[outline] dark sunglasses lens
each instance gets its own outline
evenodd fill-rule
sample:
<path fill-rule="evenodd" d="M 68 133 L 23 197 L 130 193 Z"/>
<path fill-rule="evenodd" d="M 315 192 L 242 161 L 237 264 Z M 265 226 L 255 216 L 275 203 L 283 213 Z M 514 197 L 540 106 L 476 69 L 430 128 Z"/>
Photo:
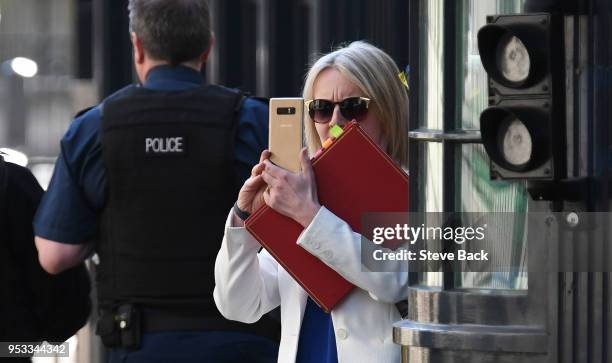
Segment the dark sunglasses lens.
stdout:
<path fill-rule="evenodd" d="M 329 122 L 331 117 L 333 113 L 334 105 L 332 102 L 325 100 L 313 100 L 309 106 L 309 114 L 312 119 L 316 122 L 320 123 L 324 123 Z"/>
<path fill-rule="evenodd" d="M 366 101 L 361 98 L 356 97 L 352 98 L 348 98 L 343 101 L 340 105 L 340 109 L 344 117 L 348 120 L 356 119 L 358 122 L 362 118 L 367 114 L 368 106 Z"/>

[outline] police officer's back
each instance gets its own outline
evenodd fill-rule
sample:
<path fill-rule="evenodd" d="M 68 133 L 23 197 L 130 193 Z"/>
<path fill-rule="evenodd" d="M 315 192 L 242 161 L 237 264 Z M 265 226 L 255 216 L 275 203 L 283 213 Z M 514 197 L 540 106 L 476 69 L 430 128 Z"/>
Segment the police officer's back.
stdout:
<path fill-rule="evenodd" d="M 130 20 L 136 72 L 143 85 L 126 87 L 76 119 L 62 140 L 62 150 L 53 179 L 36 217 L 35 228 L 42 264 L 49 272 L 57 272 L 83 259 L 93 243 L 101 260 L 96 273 L 100 313 L 98 331 L 107 346 L 113 348 L 112 360 L 126 356 L 144 361 L 175 361 L 183 357 L 189 361 L 229 362 L 238 361 L 275 361 L 277 345 L 265 336 L 277 334 L 276 327 L 249 326 L 224 320 L 216 309 L 212 296 L 214 285 L 214 261 L 228 211 L 242 182 L 249 174 L 266 142 L 267 106 L 232 90 L 205 84 L 198 70 L 205 63 L 212 45 L 208 8 L 205 0 L 130 0 Z"/>

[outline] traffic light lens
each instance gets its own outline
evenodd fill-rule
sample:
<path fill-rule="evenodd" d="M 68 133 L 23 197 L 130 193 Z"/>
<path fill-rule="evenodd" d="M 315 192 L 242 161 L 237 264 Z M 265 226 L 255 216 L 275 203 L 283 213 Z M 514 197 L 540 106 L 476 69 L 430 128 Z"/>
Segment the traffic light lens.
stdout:
<path fill-rule="evenodd" d="M 497 66 L 503 76 L 508 81 L 516 83 L 523 82 L 528 78 L 531 66 L 530 58 L 527 49 L 521 40 L 515 36 L 507 33 L 500 40 L 497 46 Z"/>
<path fill-rule="evenodd" d="M 523 166 L 531 160 L 533 148 L 532 138 L 529 131 L 523 122 L 518 119 L 513 117 L 504 120 L 500 125 L 499 130 L 498 145 L 501 145 L 501 154 L 508 164 L 517 167 Z"/>

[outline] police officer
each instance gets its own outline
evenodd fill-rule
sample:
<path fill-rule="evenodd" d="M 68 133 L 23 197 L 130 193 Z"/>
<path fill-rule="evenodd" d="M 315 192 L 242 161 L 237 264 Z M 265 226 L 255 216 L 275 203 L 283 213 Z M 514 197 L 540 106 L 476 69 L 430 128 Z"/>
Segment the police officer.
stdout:
<path fill-rule="evenodd" d="M 214 284 L 214 262 L 222 236 L 225 220 L 239 189 L 267 142 L 267 105 L 233 90 L 205 83 L 199 70 L 206 62 L 213 43 L 208 6 L 206 0 L 129 0 L 129 15 L 135 67 L 141 85 L 128 86 L 76 118 L 61 141 L 61 151 L 52 180 L 35 218 L 34 226 L 41 265 L 50 273 L 57 273 L 80 262 L 95 250 L 100 261 L 96 274 L 100 317 L 97 330 L 106 345 L 112 348 L 110 361 L 183 362 L 276 362 L 278 345 L 259 330 L 256 336 L 252 327 L 224 320 L 216 309 L 212 295 Z"/>
<path fill-rule="evenodd" d="M 0 342 L 28 342 L 32 343 L 41 341 L 62 342 L 71 337 L 86 323 L 91 307 L 89 296 L 90 281 L 83 264 L 55 276 L 47 274 L 41 267 L 38 262 L 32 229 L 32 219 L 43 194 L 43 190 L 32 173 L 26 168 L 4 160 L 5 155 L 10 161 L 10 151 L 7 155 L 0 150 Z M 0 361 L 29 362 L 30 358 L 24 357 L 31 345 L 25 345 L 26 349 L 19 354 L 16 350 L 8 351 L 5 343 L 0 352 Z"/>

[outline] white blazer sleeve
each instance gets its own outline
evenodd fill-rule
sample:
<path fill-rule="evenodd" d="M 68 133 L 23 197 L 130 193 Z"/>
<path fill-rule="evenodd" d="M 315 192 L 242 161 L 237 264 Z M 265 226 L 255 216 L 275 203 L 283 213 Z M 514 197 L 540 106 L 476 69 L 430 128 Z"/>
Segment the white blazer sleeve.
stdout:
<path fill-rule="evenodd" d="M 215 287 L 213 295 L 217 308 L 225 318 L 246 323 L 253 323 L 259 320 L 261 316 L 280 305 L 280 299 L 277 276 L 278 272 L 278 263 L 264 250 L 258 253 L 261 247 L 245 228 L 231 227 L 232 212 L 230 211 L 225 228 L 225 233 L 220 250 L 217 256 L 215 264 Z"/>
<path fill-rule="evenodd" d="M 370 271 L 361 263 L 361 234 L 353 232 L 349 225 L 324 207 L 321 208 L 311 223 L 300 236 L 297 242 L 300 246 L 329 266 L 350 282 L 369 293 L 374 299 L 389 303 L 394 303 L 407 298 L 408 282 L 409 276 L 406 266 L 399 266 L 400 261 L 390 262 L 391 263 L 398 263 L 398 267 L 385 268 L 386 272 Z"/>

